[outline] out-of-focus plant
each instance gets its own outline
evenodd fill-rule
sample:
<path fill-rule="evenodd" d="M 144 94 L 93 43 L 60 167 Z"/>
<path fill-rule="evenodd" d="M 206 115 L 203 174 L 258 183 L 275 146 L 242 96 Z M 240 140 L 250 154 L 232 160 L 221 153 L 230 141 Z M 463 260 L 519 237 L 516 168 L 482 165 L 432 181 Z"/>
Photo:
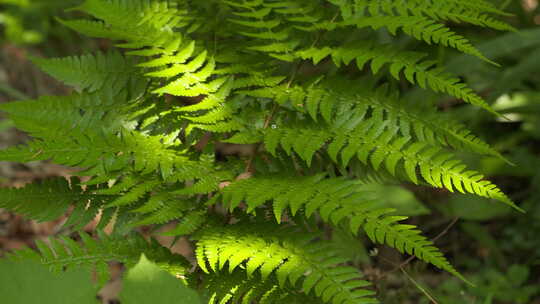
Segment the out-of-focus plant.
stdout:
<path fill-rule="evenodd" d="M 49 35 L 61 35 L 67 31 L 54 20 L 54 16 L 58 16 L 64 9 L 71 7 L 79 2 L 78 0 L 0 0 L 0 29 L 3 33 L 0 37 L 0 42 L 8 41 L 12 43 L 23 45 L 36 44 L 44 42 Z"/>

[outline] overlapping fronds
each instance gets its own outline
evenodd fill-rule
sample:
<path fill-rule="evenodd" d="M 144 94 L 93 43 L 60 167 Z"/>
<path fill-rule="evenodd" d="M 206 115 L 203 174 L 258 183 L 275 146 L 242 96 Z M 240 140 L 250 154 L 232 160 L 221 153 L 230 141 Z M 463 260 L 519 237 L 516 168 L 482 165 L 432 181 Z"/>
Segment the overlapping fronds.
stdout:
<path fill-rule="evenodd" d="M 145 88 L 139 84 L 132 88 L 123 88 L 119 91 L 107 85 L 102 88 L 101 92 L 75 94 L 68 96 L 45 96 L 35 100 L 12 102 L 0 105 L 0 111 L 7 112 L 20 129 L 38 138 L 52 137 L 76 131 L 83 132 L 91 131 L 95 132 L 99 129 L 106 129 L 110 131 L 121 129 L 126 119 L 127 111 L 141 96 Z"/>
<path fill-rule="evenodd" d="M 367 113 L 380 113 L 372 116 L 381 119 L 381 123 L 387 120 L 390 125 L 398 126 L 400 135 L 409 136 L 416 140 L 428 142 L 429 144 L 458 149 L 462 149 L 481 154 L 494 156 L 504 159 L 496 150 L 470 132 L 467 128 L 456 121 L 443 117 L 433 108 L 426 106 L 418 107 L 418 104 L 412 104 L 400 99 L 398 94 L 387 86 L 376 88 L 365 85 L 366 81 L 362 79 L 352 81 L 339 78 L 304 87 L 298 86 L 289 87 L 285 85 L 253 90 L 244 90 L 239 93 L 258 98 L 266 98 L 288 107 L 292 107 L 297 111 L 308 114 L 316 123 L 321 117 L 328 123 L 332 123 L 337 117 L 347 113 L 357 117 L 364 117 Z"/>
<path fill-rule="evenodd" d="M 234 0 L 225 2 L 232 7 L 234 17 L 229 19 L 230 22 L 239 26 L 239 32 L 242 36 L 246 37 L 248 42 L 245 46 L 245 51 L 252 51 L 264 53 L 275 58 L 286 61 L 292 61 L 296 58 L 292 53 L 302 42 L 306 43 L 305 32 L 316 32 L 320 30 L 330 30 L 335 28 L 336 26 L 325 13 L 321 8 L 325 4 L 320 1 L 253 1 Z"/>
<path fill-rule="evenodd" d="M 8 161 L 26 162 L 40 160 L 51 160 L 59 164 L 90 169 L 94 172 L 104 173 L 113 171 L 130 170 L 144 174 L 159 172 L 165 180 L 173 180 L 195 178 L 199 172 L 207 170 L 207 167 L 197 162 L 190 161 L 188 156 L 182 154 L 161 142 L 162 136 L 145 136 L 139 133 L 125 131 L 116 136 L 108 134 L 89 134 L 77 133 L 59 138 L 46 138 L 46 140 L 34 140 L 23 146 L 10 148 L 0 151 L 0 160 Z"/>
<path fill-rule="evenodd" d="M 165 224 L 175 220 L 180 220 L 176 227 L 166 232 L 169 235 L 184 235 L 189 234 L 200 228 L 205 222 L 207 218 L 206 212 L 201 207 L 194 199 L 177 194 L 180 190 L 173 191 L 166 189 L 160 189 L 164 187 L 159 179 L 151 179 L 131 185 L 121 182 L 118 188 L 114 187 L 99 191 L 99 193 L 114 193 L 119 192 L 119 197 L 108 204 L 107 207 L 124 207 L 135 216 L 129 225 L 132 227 L 147 225 L 156 225 Z M 124 186 L 128 189 L 121 191 L 118 190 Z"/>
<path fill-rule="evenodd" d="M 389 0 L 328 0 L 340 7 L 344 19 L 360 19 L 367 16 L 375 17 L 388 16 L 396 17 L 403 16 L 421 16 L 440 21 L 446 21 L 463 22 L 481 26 L 488 27 L 499 30 L 514 30 L 513 27 L 505 23 L 494 18 L 495 15 L 508 15 L 495 7 L 492 3 L 482 0 L 461 0 L 443 1 L 435 0 L 425 1 L 417 0 L 411 1 Z"/>
<path fill-rule="evenodd" d="M 289 155 L 294 151 L 309 164 L 315 153 L 324 147 L 331 159 L 337 163 L 339 159 L 344 167 L 354 157 L 377 170 L 385 168 L 390 174 L 394 175 L 404 172 L 406 178 L 415 183 L 419 184 L 419 177 L 434 187 L 445 188 L 451 191 L 457 190 L 462 193 L 470 193 L 489 198 L 493 198 L 520 210 L 502 191 L 489 181 L 483 179 L 483 175 L 475 171 L 470 170 L 450 153 L 446 152 L 437 146 L 433 146 L 425 142 L 412 140 L 410 136 L 398 136 L 399 128 L 376 117 L 383 114 L 375 112 L 372 117 L 361 121 L 356 116 L 343 118 L 340 123 L 328 126 L 322 126 L 309 123 L 303 123 L 266 130 L 264 142 L 267 150 L 275 156 L 276 148 L 280 147 Z"/>
<path fill-rule="evenodd" d="M 118 0 L 86 0 L 78 9 L 91 15 L 101 21 L 78 20 L 62 21 L 71 28 L 89 36 L 125 41 L 117 46 L 135 50 L 128 52 L 129 55 L 140 56 L 148 60 L 137 65 L 147 70 L 146 77 L 166 79 L 168 84 L 157 85 L 152 91 L 157 94 L 169 94 L 179 96 L 192 96 L 206 95 L 216 92 L 226 80 L 226 76 L 213 77 L 216 66 L 216 62 L 208 51 L 199 46 L 180 31 L 174 31 L 178 29 L 185 29 L 192 21 L 185 10 L 181 9 L 176 1 Z"/>
<path fill-rule="evenodd" d="M 177 226 L 164 233 L 168 235 L 184 235 L 192 233 L 204 225 L 208 221 L 208 216 L 201 202 L 197 199 L 198 195 L 210 193 L 218 190 L 219 183 L 234 178 L 230 170 L 221 170 L 213 171 L 208 167 L 205 176 L 176 176 L 167 183 L 157 174 L 152 174 L 141 176 L 136 174 L 123 176 L 115 181 L 114 185 L 95 190 L 95 194 L 112 196 L 113 198 L 103 207 L 112 209 L 121 208 L 123 212 L 129 212 L 132 216 L 128 225 L 132 227 L 147 225 L 159 225 L 178 220 Z M 182 187 L 178 187 L 177 181 L 184 182 Z"/>
<path fill-rule="evenodd" d="M 445 72 L 443 68 L 437 66 L 437 62 L 432 60 L 425 60 L 426 55 L 418 52 L 404 51 L 397 49 L 392 45 L 381 45 L 371 43 L 353 44 L 355 45 L 333 47 L 329 46 L 321 47 L 314 47 L 299 51 L 298 54 L 301 58 L 310 59 L 316 64 L 329 56 L 336 66 L 347 65 L 353 61 L 360 70 L 369 62 L 372 73 L 376 74 L 382 68 L 387 65 L 390 73 L 394 78 L 400 80 L 400 75 L 402 72 L 406 80 L 425 89 L 429 88 L 436 92 L 445 93 L 463 100 L 474 105 L 481 107 L 494 114 L 498 115 L 485 100 L 478 95 L 457 77 Z"/>
<path fill-rule="evenodd" d="M 64 226 L 70 226 L 74 225 L 75 229 L 81 229 L 87 224 L 94 219 L 98 211 L 117 197 L 113 195 L 104 195 L 95 193 L 92 188 L 83 190 L 78 180 L 74 178 L 69 181 L 63 178 L 56 178 L 30 184 L 22 188 L 0 188 L 0 207 L 23 215 L 31 219 L 39 221 L 51 221 L 57 219 L 66 213 L 70 207 L 75 206 L 74 210 L 66 222 Z M 102 217 L 100 226 L 106 225 L 110 217 Z"/>
<path fill-rule="evenodd" d="M 62 58 L 45 59 L 43 58 L 33 58 L 33 62 L 50 75 L 68 85 L 73 86 L 81 91 L 86 90 L 90 92 L 101 90 L 105 84 L 113 88 L 122 88 L 126 86 L 131 79 L 137 77 L 134 61 L 124 57 L 118 51 L 112 51 L 107 53 L 98 52 L 95 54 L 90 54 L 79 56 L 73 56 Z"/>
<path fill-rule="evenodd" d="M 277 221 L 281 221 L 287 209 L 293 217 L 300 209 L 308 217 L 317 212 L 323 220 L 337 226 L 345 225 L 356 235 L 359 229 L 363 229 L 373 242 L 385 244 L 397 249 L 401 252 L 410 254 L 462 278 L 460 274 L 449 263 L 439 250 L 418 231 L 415 226 L 400 224 L 406 217 L 392 215 L 393 209 L 382 209 L 377 206 L 377 201 L 385 193 L 377 193 L 368 188 L 362 187 L 362 183 L 356 180 L 348 180 L 344 178 L 325 179 L 322 175 L 307 177 L 271 176 L 249 179 L 236 182 L 227 187 L 223 191 L 222 202 L 231 209 L 238 207 L 241 202 L 245 202 L 248 208 L 248 212 L 270 201 L 272 202 L 272 208 Z"/>
<path fill-rule="evenodd" d="M 379 16 L 375 17 L 363 17 L 350 23 L 360 28 L 369 27 L 376 30 L 385 26 L 391 34 L 396 35 L 398 30 L 402 30 L 406 34 L 418 40 L 424 41 L 429 44 L 439 44 L 448 47 L 452 47 L 463 53 L 477 57 L 487 62 L 494 63 L 486 57 L 463 36 L 452 31 L 447 27 L 440 23 L 431 19 L 421 16 Z"/>
<path fill-rule="evenodd" d="M 456 49 L 461 52 L 475 56 L 486 61 L 491 62 L 464 37 L 452 31 L 440 21 L 450 18 L 450 12 L 463 16 L 458 10 L 471 12 L 470 19 L 474 24 L 490 26 L 500 29 L 511 29 L 510 26 L 491 18 L 487 18 L 483 15 L 473 16 L 482 12 L 482 6 L 474 6 L 464 9 L 468 1 L 458 1 L 460 5 L 440 3 L 420 3 L 411 4 L 400 1 L 355 1 L 354 5 L 347 0 L 328 1 L 338 5 L 343 13 L 343 20 L 339 20 L 331 7 L 326 7 L 322 1 L 244 1 L 236 0 L 226 2 L 234 8 L 235 19 L 231 17 L 230 21 L 247 29 L 239 33 L 252 39 L 252 45 L 247 46 L 248 50 L 267 52 L 273 57 L 288 61 L 292 61 L 295 57 L 291 54 L 305 39 L 305 32 L 331 31 L 352 26 L 359 28 L 370 27 L 375 30 L 384 27 L 388 28 L 389 32 L 395 35 L 398 29 L 416 39 L 425 41 L 429 44 L 439 44 Z M 483 9 L 491 13 L 497 9 L 488 4 Z M 442 5 L 446 10 L 442 11 L 438 9 Z M 461 21 L 470 20 L 465 18 Z"/>
<path fill-rule="evenodd" d="M 68 97 L 45 97 L 40 100 L 10 103 L 2 105 L 0 110 L 9 113 L 19 128 L 30 133 L 37 138 L 24 146 L 14 147 L 0 151 L 0 159 L 7 161 L 16 161 L 23 162 L 52 159 L 56 163 L 75 167 L 96 168 L 101 172 L 116 171 L 127 168 L 146 174 L 159 171 L 164 179 L 179 178 L 188 179 L 196 174 L 192 169 L 202 165 L 189 160 L 188 156 L 176 150 L 177 142 L 166 134 L 153 136 L 126 129 L 123 124 L 122 110 L 129 109 L 128 93 L 123 89 L 118 95 L 109 94 L 105 91 L 89 94 L 85 93 Z"/>
<path fill-rule="evenodd" d="M 496 114 L 489 104 L 457 78 L 443 70 L 444 57 L 431 61 L 427 54 L 436 49 L 414 40 L 449 48 L 493 63 L 450 26 L 452 22 L 464 22 L 495 29 L 513 29 L 495 17 L 505 15 L 486 0 L 409 0 L 217 0 L 208 2 L 172 0 L 86 0 L 74 9 L 90 15 L 88 19 L 60 21 L 84 35 L 111 40 L 125 52 L 111 51 L 73 57 L 33 60 L 47 73 L 78 91 L 72 95 L 0 104 L 18 128 L 33 137 L 27 144 L 0 150 L 0 161 L 26 162 L 44 160 L 83 169 L 75 174 L 92 177 L 86 183 L 56 179 L 18 189 L 0 189 L 0 206 L 38 220 L 52 220 L 72 210 L 65 226 L 80 228 L 100 214 L 99 230 L 114 222 L 114 237 L 102 236 L 99 242 L 81 233 L 82 246 L 67 238 L 37 244 L 40 252 L 24 251 L 16 256 L 35 259 L 54 268 L 95 266 L 102 282 L 107 279 L 106 262 L 114 260 L 130 264 L 142 253 L 192 284 L 209 290 L 210 303 L 376 303 L 372 290 L 356 268 L 347 266 L 347 260 L 327 237 L 332 233 L 305 233 L 311 222 L 357 235 L 362 230 L 373 242 L 384 244 L 428 262 L 465 280 L 440 252 L 416 227 L 402 222 L 406 219 L 379 205 L 386 193 L 360 183 L 359 177 L 379 176 L 491 198 L 519 209 L 499 188 L 455 158 L 454 150 L 505 158 L 461 124 L 442 116 L 436 105 L 412 100 L 417 93 L 432 98 L 434 93 L 409 90 L 415 86 L 450 95 Z M 140 225 L 162 225 L 176 223 L 176 227 L 162 233 L 173 237 L 186 236 L 195 242 L 199 268 L 186 272 L 187 264 L 154 241 L 148 243 L 139 236 L 120 235 Z M 400 31 L 412 37 L 394 41 L 391 35 L 381 35 L 381 27 L 396 35 Z M 427 52 L 407 51 L 409 45 L 423 45 Z M 401 92 L 410 93 L 408 102 L 399 98 Z M 223 142 L 231 144 L 236 151 L 225 151 Z"/>
<path fill-rule="evenodd" d="M 409 5 L 396 1 L 383 1 L 384 4 L 374 1 L 357 1 L 353 4 L 348 1 L 335 1 L 342 9 L 354 7 L 358 18 L 344 17 L 344 21 L 337 21 L 335 15 L 324 13 L 332 12 L 332 8 L 316 9 L 324 6 L 322 2 L 260 1 L 243 1 L 238 0 L 225 2 L 233 8 L 234 18 L 228 19 L 233 23 L 240 26 L 239 33 L 247 38 L 247 42 L 234 42 L 242 45 L 244 50 L 259 52 L 284 61 L 294 61 L 300 59 L 311 59 L 316 64 L 330 55 L 337 66 L 346 65 L 354 60 L 360 70 L 366 63 L 371 61 L 372 72 L 376 73 L 385 65 L 389 65 L 391 75 L 399 80 L 401 72 L 410 83 L 451 95 L 495 113 L 487 103 L 457 78 L 437 66 L 437 61 L 426 60 L 426 54 L 401 50 L 392 45 L 379 44 L 375 39 L 364 38 L 355 43 L 338 46 L 329 45 L 316 46 L 325 42 L 321 41 L 321 31 L 329 31 L 346 28 L 352 26 L 359 28 L 369 27 L 376 29 L 386 26 L 393 35 L 399 29 L 419 40 L 454 48 L 461 52 L 475 56 L 483 60 L 493 63 L 480 52 L 464 37 L 455 33 L 433 16 L 433 12 L 462 14 L 454 11 L 460 7 L 453 4 L 430 3 Z M 470 7 L 466 11 L 477 13 L 483 6 L 479 4 Z M 424 10 L 433 4 L 433 11 L 429 14 L 413 9 L 419 7 Z M 480 14 L 476 21 L 483 20 L 492 25 L 497 22 L 493 19 L 485 19 Z M 363 15 L 364 7 L 369 7 L 367 16 Z M 439 5 L 449 10 L 439 11 Z M 306 31 L 316 33 L 313 35 L 306 35 Z M 415 13 L 404 13 L 409 9 Z M 485 10 L 489 11 L 487 3 Z"/>
<path fill-rule="evenodd" d="M 274 225 L 258 226 L 237 224 L 225 228 L 221 227 L 209 229 L 203 233 L 197 245 L 196 253 L 199 266 L 206 272 L 216 272 L 225 271 L 226 266 L 231 273 L 238 269 L 245 269 L 248 278 L 259 273 L 263 280 L 272 276 L 276 278 L 280 286 L 297 286 L 306 294 L 312 293 L 327 303 L 378 303 L 372 297 L 373 291 L 365 288 L 370 285 L 367 281 L 361 279 L 361 274 L 353 267 L 339 265 L 347 261 L 332 246 L 321 240 L 319 235 L 300 233 L 290 230 L 277 230 Z"/>
<path fill-rule="evenodd" d="M 268 278 L 262 281 L 259 274 L 255 274 L 249 277 L 242 271 L 237 270 L 232 273 L 224 272 L 210 274 L 204 285 L 206 289 L 213 290 L 208 304 L 226 303 L 228 301 L 232 301 L 236 303 L 250 303 L 254 301 L 261 304 L 284 303 L 296 304 L 313 303 L 324 303 L 319 298 L 300 293 L 291 288 L 287 289 L 283 289 L 274 278 Z"/>
<path fill-rule="evenodd" d="M 105 284 L 110 277 L 108 262 L 115 261 L 124 263 L 129 267 L 134 266 L 138 261 L 142 252 L 159 266 L 175 275 L 181 275 L 186 273 L 190 263 L 180 255 L 173 254 L 166 248 L 162 246 L 154 239 L 147 241 L 140 235 L 134 234 L 127 238 L 118 236 L 108 236 L 103 233 L 97 241 L 87 234 L 81 232 L 79 235 L 82 243 L 78 243 L 69 237 L 49 238 L 47 243 L 38 240 L 36 243 L 38 251 L 28 249 L 17 251 L 10 255 L 9 258 L 25 260 L 23 259 L 35 260 L 44 265 L 48 266 L 54 271 L 61 271 L 67 267 L 93 267 L 96 271 L 100 283 Z"/>

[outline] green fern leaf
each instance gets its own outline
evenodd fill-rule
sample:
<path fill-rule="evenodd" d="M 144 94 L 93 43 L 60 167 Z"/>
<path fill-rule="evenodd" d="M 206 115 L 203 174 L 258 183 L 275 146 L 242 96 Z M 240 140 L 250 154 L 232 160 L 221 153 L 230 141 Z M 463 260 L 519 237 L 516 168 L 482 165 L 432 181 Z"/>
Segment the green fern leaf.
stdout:
<path fill-rule="evenodd" d="M 394 49 L 389 45 L 361 44 L 358 45 L 334 48 L 328 47 L 315 47 L 297 52 L 298 56 L 304 59 L 312 59 L 315 64 L 330 55 L 334 63 L 338 66 L 342 64 L 346 65 L 355 60 L 359 69 L 362 69 L 366 63 L 371 61 L 371 70 L 375 74 L 386 64 L 388 63 L 392 77 L 400 80 L 399 72 L 403 72 L 406 80 L 413 84 L 417 84 L 424 89 L 429 87 L 436 92 L 446 93 L 456 97 L 474 105 L 481 107 L 494 114 L 499 115 L 492 109 L 490 105 L 454 76 L 446 73 L 441 69 L 434 67 L 436 62 L 423 60 L 425 55 L 414 52 L 405 52 Z"/>
<path fill-rule="evenodd" d="M 13 188 L 0 188 L 0 207 L 23 215 L 31 219 L 42 222 L 55 220 L 67 213 L 68 209 L 72 206 L 76 207 L 64 226 L 70 226 L 74 225 L 80 229 L 93 220 L 99 210 L 117 197 L 113 195 L 105 195 L 93 193 L 93 189 L 82 190 L 80 183 L 77 179 L 68 180 L 61 178 L 44 180 L 43 182 L 31 184 L 19 189 Z M 80 213 L 76 212 L 80 207 Z"/>
<path fill-rule="evenodd" d="M 108 53 L 103 53 L 99 52 L 94 55 L 85 55 L 77 57 L 55 58 L 51 59 L 33 58 L 32 61 L 48 74 L 68 85 L 76 87 L 79 91 L 86 90 L 93 92 L 101 89 L 106 83 L 115 88 L 124 88 L 130 80 L 135 75 L 135 68 L 133 60 L 126 59 L 118 52 L 112 51 Z"/>
<path fill-rule="evenodd" d="M 317 235 L 307 235 L 290 231 L 286 233 L 282 231 L 272 232 L 275 228 L 261 226 L 255 230 L 253 226 L 235 225 L 225 229 L 217 228 L 206 230 L 197 245 L 205 255 L 198 256 L 200 265 L 219 265 L 232 260 L 239 255 L 246 264 L 246 273 L 254 273 L 256 269 L 264 280 L 273 273 L 282 278 L 280 282 L 285 283 L 283 277 L 287 277 L 292 287 L 296 285 L 289 280 L 296 280 L 303 277 L 302 291 L 307 294 L 311 293 L 320 298 L 325 298 L 330 303 L 341 303 L 345 301 L 349 303 L 378 303 L 372 297 L 373 292 L 364 289 L 370 284 L 363 280 L 359 280 L 359 272 L 350 266 L 336 266 L 345 260 L 327 244 L 319 241 L 315 242 Z M 355 275 L 343 277 L 338 274 L 345 272 Z M 274 234 L 282 236 L 280 238 L 272 237 Z M 239 267 L 229 268 L 230 272 Z M 322 294 L 330 288 L 330 293 Z M 217 272 L 217 266 L 212 269 Z M 297 273 L 302 273 L 299 278 Z M 294 266 L 288 266 L 290 262 Z M 244 254 L 247 250 L 248 254 Z"/>
<path fill-rule="evenodd" d="M 310 217 L 314 212 L 318 212 L 322 220 L 337 226 L 344 224 L 348 225 L 350 230 L 356 234 L 361 227 L 373 242 L 385 244 L 397 249 L 401 252 L 417 256 L 421 259 L 453 274 L 460 278 L 465 280 L 433 244 L 420 234 L 416 227 L 398 223 L 407 218 L 392 215 L 393 210 L 377 208 L 377 199 L 383 197 L 385 193 L 379 193 L 368 187 L 362 187 L 362 183 L 341 178 L 325 179 L 321 176 L 301 177 L 274 176 L 270 177 L 253 178 L 236 182 L 223 189 L 223 203 L 227 206 L 237 206 L 243 201 L 252 209 L 260 206 L 261 202 L 254 202 L 250 198 L 265 195 L 263 203 L 271 200 L 276 218 L 279 222 L 285 209 L 289 209 L 293 215 L 302 208 L 305 215 Z M 273 189 L 271 195 L 263 194 L 261 189 Z"/>

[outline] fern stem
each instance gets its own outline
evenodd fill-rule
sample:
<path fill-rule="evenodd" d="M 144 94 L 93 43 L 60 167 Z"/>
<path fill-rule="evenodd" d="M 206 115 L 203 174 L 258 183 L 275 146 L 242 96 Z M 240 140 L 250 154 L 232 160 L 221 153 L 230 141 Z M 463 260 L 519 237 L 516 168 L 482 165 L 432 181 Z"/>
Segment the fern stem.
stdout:
<path fill-rule="evenodd" d="M 6 84 L 2 83 L 0 83 L 0 92 L 2 92 L 8 95 L 9 96 L 19 100 L 26 100 L 30 99 L 30 97 L 16 89 Z"/>
<path fill-rule="evenodd" d="M 435 300 L 433 296 L 431 296 L 429 292 L 415 280 L 402 268 L 401 269 L 402 273 L 421 291 L 433 304 L 438 304 L 439 302 Z"/>
<path fill-rule="evenodd" d="M 256 153 L 259 149 L 262 144 L 260 142 L 256 147 L 255 151 L 250 157 L 247 163 L 246 168 L 243 173 L 254 173 L 253 170 L 253 163 Z M 265 120 L 263 127 L 263 129 L 267 129 L 269 126 L 279 106 L 277 103 L 275 103 L 270 113 L 266 119 Z"/>

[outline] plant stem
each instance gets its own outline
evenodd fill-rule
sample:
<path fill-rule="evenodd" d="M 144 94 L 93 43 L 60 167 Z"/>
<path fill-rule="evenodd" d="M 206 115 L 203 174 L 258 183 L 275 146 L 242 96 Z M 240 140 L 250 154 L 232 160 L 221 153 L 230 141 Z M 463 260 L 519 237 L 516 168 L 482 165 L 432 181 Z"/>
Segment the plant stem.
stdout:
<path fill-rule="evenodd" d="M 30 97 L 16 89 L 11 87 L 8 85 L 4 83 L 0 83 L 0 92 L 2 92 L 8 95 L 9 96 L 19 100 L 26 100 L 31 99 Z"/>

